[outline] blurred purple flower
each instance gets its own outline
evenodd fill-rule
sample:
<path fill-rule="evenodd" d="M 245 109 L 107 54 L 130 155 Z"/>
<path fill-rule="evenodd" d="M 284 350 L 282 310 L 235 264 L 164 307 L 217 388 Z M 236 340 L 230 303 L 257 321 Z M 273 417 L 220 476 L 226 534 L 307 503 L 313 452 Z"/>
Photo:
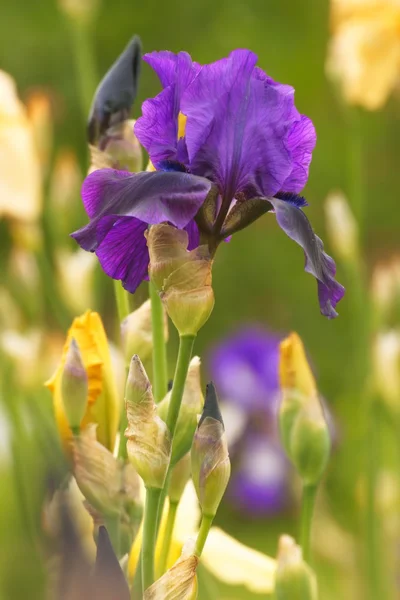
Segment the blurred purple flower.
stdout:
<path fill-rule="evenodd" d="M 231 233 L 247 225 L 266 212 L 273 211 L 281 228 L 305 250 L 306 270 L 316 276 L 321 312 L 330 318 L 336 316 L 335 306 L 345 291 L 334 279 L 335 263 L 323 250 L 323 246 L 301 209 L 307 204 L 298 194 L 306 183 L 316 136 L 312 121 L 298 112 L 294 104 L 294 88 L 275 82 L 256 66 L 257 56 L 248 50 L 235 50 L 226 58 L 204 66 L 193 63 L 188 53 L 155 52 L 144 57 L 157 73 L 164 90 L 154 98 L 144 101 L 141 116 L 135 126 L 135 133 L 158 171 L 137 175 L 109 170 L 101 170 L 92 174 L 83 189 L 84 204 L 91 220 L 90 224 L 73 235 L 83 248 L 96 252 L 104 269 L 110 276 L 123 281 L 125 287 L 132 292 L 147 274 L 148 255 L 143 234 L 146 225 L 167 221 L 180 228 L 188 227 L 204 203 L 212 183 L 215 202 L 206 219 L 197 219 L 213 248 Z"/>
<path fill-rule="evenodd" d="M 210 355 L 210 369 L 221 399 L 221 409 L 224 419 L 233 460 L 233 474 L 228 490 L 228 496 L 233 505 L 253 515 L 272 514 L 282 510 L 290 501 L 289 481 L 290 467 L 279 441 L 277 409 L 279 397 L 278 364 L 279 360 L 279 337 L 266 331 L 260 327 L 249 327 L 238 332 L 218 345 Z M 229 438 L 230 432 L 234 432 L 233 437 Z"/>

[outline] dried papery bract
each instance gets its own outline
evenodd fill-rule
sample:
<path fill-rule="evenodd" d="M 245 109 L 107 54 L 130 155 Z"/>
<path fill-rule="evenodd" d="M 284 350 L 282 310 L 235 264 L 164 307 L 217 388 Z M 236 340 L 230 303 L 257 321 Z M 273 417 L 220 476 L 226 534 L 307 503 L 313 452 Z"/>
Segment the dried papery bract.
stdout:
<path fill-rule="evenodd" d="M 81 423 L 86 411 L 88 399 L 88 377 L 82 359 L 78 344 L 73 337 L 66 353 L 66 358 L 61 380 L 61 392 L 65 413 L 70 427 L 73 432 L 79 432 Z"/>
<path fill-rule="evenodd" d="M 143 160 L 141 147 L 133 131 L 135 120 L 126 120 L 107 129 L 106 133 L 103 137 L 103 141 L 100 148 L 93 145 L 89 145 L 91 162 L 89 172 L 90 173 L 98 169 L 107 168 L 113 168 L 133 172 L 139 172 L 142 168 Z"/>
<path fill-rule="evenodd" d="M 318 599 L 316 578 L 311 568 L 303 561 L 301 549 L 290 536 L 284 535 L 280 538 L 279 544 L 275 588 L 275 594 L 276 600 L 316 600 Z"/>
<path fill-rule="evenodd" d="M 214 306 L 214 294 L 211 286 L 212 280 L 212 260 L 207 246 L 200 246 L 190 252 L 187 250 L 188 244 L 188 235 L 185 230 L 180 230 L 166 224 L 152 226 L 147 235 L 147 244 L 149 249 L 150 259 L 149 271 L 150 277 L 158 289 L 167 312 L 181 336 L 196 335 L 209 318 Z"/>
<path fill-rule="evenodd" d="M 329 458 L 330 450 L 330 436 L 313 375 L 307 360 L 302 342 L 297 333 L 293 333 L 280 344 L 280 382 L 282 393 L 282 398 L 279 415 L 282 442 L 289 457 L 292 461 L 306 485 L 312 485 L 317 484 L 325 469 Z"/>
<path fill-rule="evenodd" d="M 210 383 L 207 387 L 204 410 L 194 437 L 191 453 L 192 465 L 192 477 L 203 514 L 209 517 L 214 517 L 226 489 L 230 476 L 231 469 L 226 436 L 222 419 L 218 406 L 214 385 Z"/>
<path fill-rule="evenodd" d="M 121 323 L 121 335 L 126 357 L 130 360 L 134 354 L 140 356 L 142 361 L 145 361 L 151 357 L 153 346 L 152 319 L 151 308 L 151 301 L 147 300 L 137 309 L 128 315 Z M 164 314 L 164 340 L 168 341 L 168 322 L 166 314 Z"/>
<path fill-rule="evenodd" d="M 144 600 L 196 600 L 197 596 L 197 582 L 196 571 L 199 560 L 193 553 L 193 543 L 190 539 L 186 544 L 178 561 L 159 579 L 149 588 L 145 591 Z"/>
<path fill-rule="evenodd" d="M 140 487 L 138 475 L 131 464 L 124 465 L 121 461 L 114 457 L 112 453 L 96 440 L 96 425 L 91 425 L 82 431 L 81 436 L 73 440 L 73 470 L 78 486 L 90 504 L 98 511 L 104 515 L 120 514 L 123 508 L 129 508 L 139 503 Z"/>
<path fill-rule="evenodd" d="M 128 457 L 148 488 L 162 488 L 164 483 L 170 459 L 171 445 L 169 432 L 167 426 L 157 414 L 157 408 L 153 397 L 151 385 L 139 357 L 135 355 L 131 361 L 126 387 L 126 392 L 125 396 L 128 424 L 125 435 L 128 439 L 127 445 Z"/>
<path fill-rule="evenodd" d="M 201 387 L 200 370 L 201 362 L 199 356 L 194 356 L 190 363 L 184 389 L 182 401 L 172 446 L 172 450 L 171 461 L 174 466 L 181 458 L 189 452 L 192 444 L 194 434 L 197 427 L 199 415 L 201 415 L 204 404 L 204 399 Z M 171 390 L 157 408 L 159 416 L 165 421 L 167 416 L 171 395 Z"/>

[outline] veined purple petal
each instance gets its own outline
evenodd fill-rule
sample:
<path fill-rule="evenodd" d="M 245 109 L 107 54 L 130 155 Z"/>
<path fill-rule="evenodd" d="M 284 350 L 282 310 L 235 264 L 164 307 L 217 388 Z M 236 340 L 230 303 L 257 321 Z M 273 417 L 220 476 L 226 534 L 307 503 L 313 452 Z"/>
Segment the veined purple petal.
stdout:
<path fill-rule="evenodd" d="M 184 92 L 201 68 L 197 63 L 193 63 L 190 55 L 185 52 L 176 54 L 166 51 L 147 54 L 143 58 L 156 72 L 162 84 L 165 89 L 153 99 L 146 100 L 142 106 L 142 115 L 137 121 L 134 128 L 136 136 L 147 151 L 154 165 L 165 159 L 185 162 L 187 156 L 185 143 L 178 139 L 178 116 L 180 111 L 181 99 Z"/>
<path fill-rule="evenodd" d="M 153 164 L 164 160 L 177 160 L 178 134 L 178 126 L 177 119 L 174 115 L 175 92 L 174 87 L 170 86 L 165 89 L 153 99 L 146 100 L 142 105 L 142 115 L 136 122 L 134 128 L 135 135 L 147 151 L 153 163 Z"/>
<path fill-rule="evenodd" d="M 194 217 L 204 201 L 211 186 L 210 182 L 206 179 L 182 172 L 144 172 L 132 174 L 128 172 L 111 169 L 102 169 L 94 172 L 87 177 L 82 188 L 82 196 L 87 213 L 92 219 L 89 224 L 72 235 L 84 249 L 94 251 L 99 242 L 97 230 L 97 225 L 100 219 L 106 215 L 127 216 L 135 217 L 148 224 L 155 224 L 168 221 L 179 228 L 185 227 Z"/>
<path fill-rule="evenodd" d="M 181 110 L 187 116 L 186 139 L 191 172 L 203 175 L 215 182 L 226 197 L 241 191 L 251 196 L 275 194 L 282 189 L 282 185 L 292 171 L 291 152 L 287 149 L 285 138 L 298 114 L 294 109 L 293 94 L 289 94 L 285 86 L 283 94 L 280 86 L 271 85 L 254 75 L 257 56 L 248 50 L 236 50 L 227 58 L 205 66 L 187 89 L 182 99 Z"/>
<path fill-rule="evenodd" d="M 344 287 L 335 280 L 336 268 L 334 260 L 324 252 L 324 248 L 322 240 L 315 234 L 306 216 L 299 207 L 293 204 L 276 198 L 268 199 L 274 207 L 278 224 L 284 230 L 286 234 L 303 248 L 306 257 L 305 270 L 317 279 L 318 287 L 318 294 L 321 313 L 329 318 L 335 318 L 338 314 L 335 309 L 336 305 L 342 298 L 345 292 Z"/>
<path fill-rule="evenodd" d="M 200 242 L 200 235 L 199 230 L 197 224 L 195 220 L 193 220 L 189 222 L 189 223 L 184 229 L 187 231 L 188 235 L 188 248 L 186 248 L 190 251 L 198 247 Z"/>
<path fill-rule="evenodd" d="M 293 163 L 292 172 L 282 185 L 282 190 L 298 193 L 303 189 L 308 179 L 309 171 L 309 167 L 312 157 L 312 153 L 315 147 L 316 141 L 316 134 L 314 126 L 311 120 L 303 114 L 298 122 L 297 120 L 292 127 L 290 132 L 287 137 L 287 148 L 290 150 Z"/>
<path fill-rule="evenodd" d="M 133 217 L 104 216 L 99 222 L 97 228 L 98 235 L 101 240 L 96 250 L 96 254 L 105 273 L 114 279 L 122 281 L 124 288 L 133 293 L 145 278 L 148 270 L 149 256 L 145 236 L 147 224 Z"/>

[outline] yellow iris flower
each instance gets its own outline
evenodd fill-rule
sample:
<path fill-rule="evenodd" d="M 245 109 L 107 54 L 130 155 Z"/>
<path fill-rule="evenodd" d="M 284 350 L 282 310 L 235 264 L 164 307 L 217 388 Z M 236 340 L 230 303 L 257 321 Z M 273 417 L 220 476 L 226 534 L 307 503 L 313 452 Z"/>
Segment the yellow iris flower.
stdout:
<path fill-rule="evenodd" d="M 263 594 L 271 593 L 274 588 L 276 561 L 260 552 L 245 546 L 219 528 L 212 527 L 208 536 L 201 558 L 201 563 L 219 580 L 229 585 L 242 585 L 252 592 Z M 190 480 L 186 487 L 178 507 L 175 525 L 167 565 L 168 569 L 179 559 L 185 542 L 190 538 L 196 538 L 201 514 L 193 484 Z M 137 568 L 142 539 L 142 531 L 140 530 L 131 549 L 128 566 L 128 575 L 131 580 Z M 158 565 L 166 522 L 167 510 L 166 506 L 156 547 L 156 574 L 160 576 Z"/>
<path fill-rule="evenodd" d="M 53 394 L 53 398 L 55 415 L 61 438 L 67 446 L 72 434 L 68 424 L 64 409 L 61 393 L 61 382 L 67 351 L 73 338 L 77 342 L 88 377 L 88 390 L 87 409 L 81 425 L 85 427 L 89 423 L 97 423 L 97 440 L 112 452 L 114 448 L 120 415 L 121 404 L 112 368 L 110 351 L 105 331 L 100 317 L 98 313 L 89 310 L 82 315 L 75 318 L 68 332 L 61 360 L 53 376 L 46 384 Z"/>
<path fill-rule="evenodd" d="M 331 0 L 331 22 L 333 35 L 330 46 L 327 67 L 328 73 L 340 83 L 345 99 L 349 104 L 358 105 L 370 110 L 375 110 L 382 107 L 399 80 L 400 70 L 400 0 Z"/>

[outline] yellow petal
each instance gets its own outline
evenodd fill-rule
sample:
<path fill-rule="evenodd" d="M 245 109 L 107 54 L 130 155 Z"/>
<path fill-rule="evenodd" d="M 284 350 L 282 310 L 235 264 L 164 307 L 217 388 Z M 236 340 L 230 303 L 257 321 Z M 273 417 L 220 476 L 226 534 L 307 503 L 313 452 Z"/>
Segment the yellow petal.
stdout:
<path fill-rule="evenodd" d="M 242 544 L 218 528 L 212 527 L 208 536 L 201 560 L 208 570 L 219 579 L 225 583 L 232 585 L 244 585 L 248 590 L 258 593 L 269 593 L 273 591 L 276 566 L 275 560 L 261 553 Z"/>
<path fill-rule="evenodd" d="M 25 108 L 18 98 L 14 80 L 5 71 L 0 71 L 0 216 L 4 215 L 26 221 L 34 221 L 39 217 L 41 210 L 41 180 L 39 160 L 35 146 L 32 128 L 27 117 Z"/>
<path fill-rule="evenodd" d="M 69 329 L 60 364 L 53 376 L 46 384 L 53 394 L 55 414 L 61 437 L 65 443 L 70 438 L 71 434 L 64 411 L 61 394 L 61 378 L 65 362 L 66 354 L 73 337 L 76 341 L 81 352 L 84 365 L 88 375 L 89 390 L 88 395 L 88 406 L 86 414 L 82 422 L 82 427 L 89 423 L 94 423 L 98 424 L 97 435 L 97 440 L 113 452 L 119 417 L 119 402 L 117 390 L 112 370 L 110 353 L 107 339 L 102 322 L 98 313 L 88 311 L 81 316 L 75 318 L 70 329 Z"/>

